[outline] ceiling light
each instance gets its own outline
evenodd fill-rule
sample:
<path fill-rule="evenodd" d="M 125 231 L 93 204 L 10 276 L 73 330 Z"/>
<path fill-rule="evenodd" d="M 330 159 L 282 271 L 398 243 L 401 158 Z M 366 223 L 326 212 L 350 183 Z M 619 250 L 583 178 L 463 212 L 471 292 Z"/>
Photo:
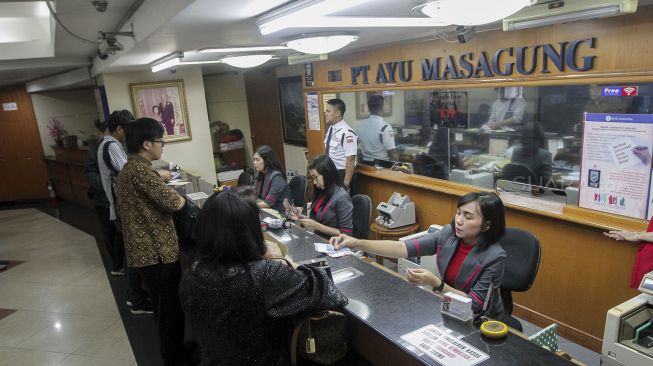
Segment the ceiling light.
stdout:
<path fill-rule="evenodd" d="M 515 13 L 525 7 L 533 5 L 534 0 L 505 0 L 500 2 L 500 6 L 497 2 L 484 0 L 436 0 L 424 4 L 416 8 L 429 17 L 440 22 L 459 25 L 478 25 L 490 23 L 500 20 Z"/>
<path fill-rule="evenodd" d="M 287 46 L 254 46 L 252 47 L 243 47 L 221 48 L 207 48 L 201 49 L 196 52 L 200 53 L 231 53 L 259 51 L 289 50 Z"/>
<path fill-rule="evenodd" d="M 327 35 L 325 36 L 311 36 L 288 41 L 286 46 L 300 52 L 308 54 L 326 54 L 340 49 L 357 40 L 359 36 L 349 35 Z"/>
<path fill-rule="evenodd" d="M 261 65 L 270 60 L 273 56 L 269 54 L 257 54 L 253 55 L 231 56 L 222 58 L 220 61 L 229 65 L 240 68 L 248 68 L 255 67 Z"/>
<path fill-rule="evenodd" d="M 183 52 L 176 52 L 155 61 L 151 63 L 151 69 L 153 73 L 170 68 L 176 66 L 180 64 L 183 57 Z"/>
<path fill-rule="evenodd" d="M 570 22 L 595 18 L 600 18 L 625 14 L 631 14 L 637 12 L 638 0 L 591 0 L 593 1 L 567 2 L 561 6 L 555 7 L 548 7 L 544 4 L 532 6 L 504 19 L 503 24 L 504 31 L 516 30 L 536 27 L 560 23 Z"/>
<path fill-rule="evenodd" d="M 303 0 L 291 3 L 274 11 L 257 18 L 256 23 L 262 35 L 266 35 L 288 28 L 296 27 L 295 23 L 299 20 L 310 23 L 312 21 L 337 12 L 371 1 L 372 0 Z"/>

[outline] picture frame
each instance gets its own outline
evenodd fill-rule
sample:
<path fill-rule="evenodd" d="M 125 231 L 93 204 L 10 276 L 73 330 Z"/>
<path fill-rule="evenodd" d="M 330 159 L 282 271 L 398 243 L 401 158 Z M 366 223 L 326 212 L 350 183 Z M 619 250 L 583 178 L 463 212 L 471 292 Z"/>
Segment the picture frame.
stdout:
<path fill-rule="evenodd" d="M 384 104 L 383 109 L 382 116 L 387 117 L 392 115 L 392 95 L 379 91 L 370 91 L 366 92 L 355 92 L 356 114 L 356 119 L 364 119 L 369 117 L 370 115 L 368 108 L 367 103 L 368 98 L 374 95 L 383 95 L 384 99 Z"/>
<path fill-rule="evenodd" d="M 305 103 L 301 76 L 294 76 L 279 78 L 278 81 L 279 97 L 283 135 L 283 139 L 285 143 L 298 146 L 307 147 L 307 130 L 305 112 Z"/>
<path fill-rule="evenodd" d="M 188 140 L 192 139 L 191 131 L 189 121 L 183 80 L 173 80 L 157 82 L 135 83 L 130 84 L 131 97 L 134 114 L 136 118 L 147 117 L 152 118 L 160 122 L 164 130 L 164 137 L 167 142 L 174 142 Z"/>

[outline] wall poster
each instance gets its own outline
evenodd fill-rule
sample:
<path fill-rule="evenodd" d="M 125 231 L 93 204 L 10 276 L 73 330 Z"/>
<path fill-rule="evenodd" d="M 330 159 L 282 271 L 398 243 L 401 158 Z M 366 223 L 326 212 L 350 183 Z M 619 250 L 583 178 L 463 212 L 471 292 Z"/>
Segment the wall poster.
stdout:
<path fill-rule="evenodd" d="M 600 211 L 641 219 L 646 218 L 649 199 L 649 191 L 651 175 L 651 156 L 653 136 L 653 115 L 635 114 L 611 114 L 585 113 L 584 118 L 583 143 L 579 192 L 579 206 Z"/>

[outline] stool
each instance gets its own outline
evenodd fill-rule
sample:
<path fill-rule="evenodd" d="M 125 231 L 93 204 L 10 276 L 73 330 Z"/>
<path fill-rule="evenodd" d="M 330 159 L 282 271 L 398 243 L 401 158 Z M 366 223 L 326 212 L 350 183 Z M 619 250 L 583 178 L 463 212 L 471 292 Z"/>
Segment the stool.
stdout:
<path fill-rule="evenodd" d="M 414 234 L 419 231 L 420 227 L 417 223 L 410 225 L 392 229 L 387 228 L 380 225 L 375 221 L 370 225 L 370 231 L 372 232 L 372 236 L 373 240 L 397 240 L 402 237 Z M 383 265 L 384 256 L 377 255 L 376 258 L 377 263 Z M 396 262 L 396 260 L 392 259 L 391 260 Z"/>

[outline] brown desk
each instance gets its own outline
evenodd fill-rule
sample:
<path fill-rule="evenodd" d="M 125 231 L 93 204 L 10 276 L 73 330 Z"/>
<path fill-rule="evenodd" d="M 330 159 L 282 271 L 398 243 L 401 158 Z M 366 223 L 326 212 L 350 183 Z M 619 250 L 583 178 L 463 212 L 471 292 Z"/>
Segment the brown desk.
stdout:
<path fill-rule="evenodd" d="M 370 225 L 370 230 L 372 233 L 372 240 L 398 240 L 399 238 L 413 234 L 419 231 L 420 226 L 417 223 L 410 225 L 393 229 L 386 228 L 380 225 L 375 221 Z M 384 257 L 377 255 L 376 258 L 377 263 L 383 265 Z"/>

